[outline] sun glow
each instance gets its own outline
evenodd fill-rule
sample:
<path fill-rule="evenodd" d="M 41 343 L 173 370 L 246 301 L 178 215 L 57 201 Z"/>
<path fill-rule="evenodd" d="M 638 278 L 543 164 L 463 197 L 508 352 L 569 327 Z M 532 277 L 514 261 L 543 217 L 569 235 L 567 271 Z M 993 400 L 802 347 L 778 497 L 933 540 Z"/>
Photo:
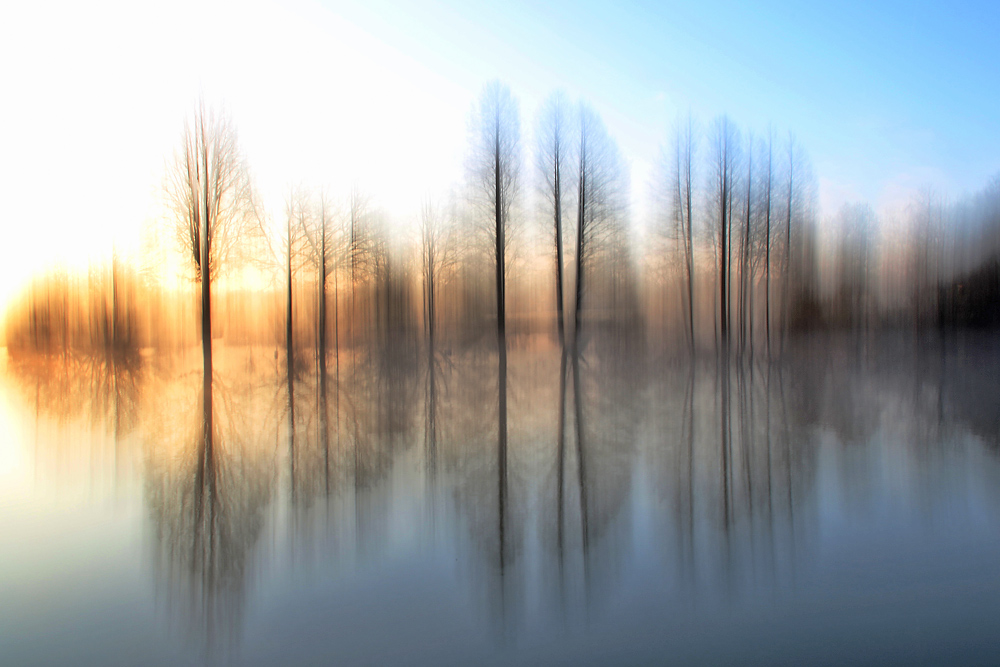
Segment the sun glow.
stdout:
<path fill-rule="evenodd" d="M 17 65 L 3 70 L 6 103 L 0 111 L 0 187 L 5 242 L 0 250 L 0 309 L 36 274 L 59 267 L 78 271 L 115 253 L 130 258 L 140 250 L 145 227 L 170 215 L 164 205 L 163 180 L 179 144 L 183 125 L 199 98 L 226 109 L 233 118 L 246 157 L 270 215 L 279 220 L 291 186 L 325 187 L 336 197 L 357 186 L 371 196 L 398 222 L 417 212 L 423 196 L 461 178 L 465 115 L 473 96 L 342 19 L 315 5 L 280 6 L 272 3 L 197 2 L 158 6 L 110 3 L 82 6 L 68 3 L 56 9 L 22 5 L 8 12 L 0 32 L 0 60 Z"/>

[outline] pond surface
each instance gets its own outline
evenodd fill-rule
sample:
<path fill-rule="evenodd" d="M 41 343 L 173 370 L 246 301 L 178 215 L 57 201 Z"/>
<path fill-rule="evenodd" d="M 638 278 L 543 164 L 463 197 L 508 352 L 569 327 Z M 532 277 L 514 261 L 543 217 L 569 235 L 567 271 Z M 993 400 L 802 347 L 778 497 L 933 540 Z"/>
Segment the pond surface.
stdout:
<path fill-rule="evenodd" d="M 211 383 L 206 386 L 198 353 L 0 355 L 0 663 L 5 665 L 332 664 L 994 664 L 1000 660 L 1000 346 L 992 336 L 917 339 L 899 334 L 865 342 L 828 336 L 793 342 L 778 364 L 746 358 L 671 361 L 638 345 L 596 339 L 575 359 L 540 338 L 512 341 L 504 359 L 491 345 L 438 349 L 398 344 L 341 352 L 321 380 L 309 351 L 289 370 L 283 350 L 217 347 Z"/>

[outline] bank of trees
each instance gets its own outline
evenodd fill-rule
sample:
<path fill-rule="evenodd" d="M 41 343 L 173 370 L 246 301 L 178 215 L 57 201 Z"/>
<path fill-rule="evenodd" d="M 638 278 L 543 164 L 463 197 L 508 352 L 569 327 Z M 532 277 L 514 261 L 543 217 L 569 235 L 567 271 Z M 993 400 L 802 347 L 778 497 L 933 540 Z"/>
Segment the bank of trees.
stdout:
<path fill-rule="evenodd" d="M 854 279 L 855 290 L 862 290 L 869 304 L 870 318 L 876 326 L 903 326 L 924 330 L 933 329 L 950 330 L 957 327 L 995 327 L 1000 323 L 1000 180 L 1000 174 L 979 191 L 951 201 L 927 188 L 913 197 L 904 208 L 885 221 L 872 213 L 868 238 L 861 244 L 851 243 L 851 253 L 866 258 L 869 265 L 863 284 Z M 883 228 L 892 228 L 892 235 L 883 232 Z"/>
<path fill-rule="evenodd" d="M 338 198 L 322 187 L 289 189 L 281 211 L 271 216 L 255 188 L 232 121 L 201 104 L 187 123 L 165 188 L 172 209 L 167 225 L 184 259 L 182 269 L 197 295 L 198 330 L 207 376 L 210 372 L 213 335 L 250 343 L 273 342 L 284 354 L 290 376 L 297 356 L 313 358 L 322 375 L 344 347 L 354 353 L 374 339 L 407 349 L 422 335 L 448 344 L 475 341 L 491 331 L 504 349 L 510 333 L 552 331 L 559 344 L 578 350 L 592 331 L 640 337 L 645 333 L 640 297 L 645 281 L 634 244 L 629 168 L 597 111 L 556 92 L 541 108 L 529 143 L 522 141 L 519 102 L 503 83 L 486 84 L 471 116 L 467 178 L 445 195 L 429 195 L 413 221 L 391 221 L 359 187 Z M 802 227 L 806 208 L 800 186 L 773 174 L 771 140 L 766 159 L 752 160 L 765 146 L 760 141 L 745 149 L 733 122 L 723 119 L 712 128 L 712 166 L 698 165 L 699 134 L 692 118 L 678 132 L 670 157 L 670 180 L 661 184 L 670 220 L 664 235 L 674 247 L 655 247 L 659 258 L 677 254 L 685 325 L 676 332 L 696 351 L 699 338 L 728 341 L 734 316 L 740 348 L 754 345 L 754 324 L 763 303 L 766 333 L 775 322 L 786 330 L 795 313 L 787 286 L 802 272 L 788 251 L 792 230 Z M 213 304 L 213 289 L 222 277 L 231 278 L 221 303 Z M 715 267 L 713 309 L 707 308 L 709 268 Z M 786 175 L 796 172 L 796 154 L 790 153 Z M 526 168 L 525 152 L 533 153 L 535 169 Z M 779 294 L 782 307 L 771 309 L 772 295 Z M 710 312 L 713 326 L 706 329 L 704 318 Z"/>
<path fill-rule="evenodd" d="M 690 116 L 676 124 L 671 141 L 664 146 L 655 192 L 658 211 L 656 234 L 661 243 L 654 244 L 650 264 L 663 267 L 653 274 L 661 278 L 661 323 L 669 337 L 693 351 L 707 347 L 741 353 L 770 352 L 793 329 L 811 326 L 817 298 L 816 224 L 813 186 L 806 159 L 793 140 L 778 141 L 772 129 L 761 135 L 743 134 L 730 118 L 722 115 L 701 131 Z"/>
<path fill-rule="evenodd" d="M 897 210 L 877 211 L 865 202 L 851 202 L 819 218 L 815 200 L 815 184 L 805 154 L 793 138 L 779 139 L 771 129 L 759 136 L 740 131 L 729 117 L 721 117 L 699 131 L 689 118 L 679 122 L 663 151 L 660 175 L 656 184 L 659 240 L 651 252 L 660 299 L 658 320 L 666 339 L 739 354 L 780 352 L 788 336 L 796 332 L 822 328 L 851 329 L 860 337 L 889 328 L 905 328 L 919 331 L 1000 324 L 1000 179 L 994 178 L 981 192 L 950 202 L 926 188 Z"/>
<path fill-rule="evenodd" d="M 13 348 L 56 350 L 200 344 L 206 376 L 210 376 L 213 338 L 283 348 L 290 375 L 296 361 L 313 360 L 322 376 L 346 349 L 355 357 L 373 340 L 404 351 L 427 339 L 443 349 L 495 337 L 502 349 L 524 332 L 548 332 L 558 344 L 579 351 L 591 334 L 612 332 L 616 338 L 649 335 L 688 353 L 779 354 L 792 331 L 818 326 L 924 326 L 997 323 L 1000 200 L 997 180 L 977 195 L 950 204 L 927 192 L 899 215 L 902 233 L 886 234 L 879 214 L 860 203 L 818 220 L 813 177 L 801 146 L 771 129 L 750 133 L 725 116 L 704 124 L 689 116 L 679 122 L 663 147 L 659 176 L 653 184 L 656 218 L 643 226 L 652 236 L 638 236 L 632 220 L 629 168 L 596 109 L 558 92 L 545 101 L 524 139 L 518 99 L 499 81 L 485 86 L 471 113 L 466 178 L 445 193 L 428 193 L 412 220 L 392 220 L 365 191 L 355 186 L 340 196 L 321 186 L 292 188 L 281 205 L 261 200 L 233 124 L 227 115 L 199 104 L 185 125 L 164 186 L 169 212 L 148 248 L 149 261 L 118 256 L 83 278 L 64 271 L 31 283 L 7 316 L 6 342 Z M 164 277 L 164 246 L 172 239 L 183 289 Z M 819 254 L 820 227 L 828 251 Z"/>

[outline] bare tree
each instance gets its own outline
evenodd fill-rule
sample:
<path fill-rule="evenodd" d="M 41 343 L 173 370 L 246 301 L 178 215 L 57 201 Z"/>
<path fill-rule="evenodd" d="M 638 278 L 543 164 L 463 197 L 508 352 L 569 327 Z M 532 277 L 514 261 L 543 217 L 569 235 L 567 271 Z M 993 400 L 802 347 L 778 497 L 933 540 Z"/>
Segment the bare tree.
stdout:
<path fill-rule="evenodd" d="M 693 120 L 690 114 L 685 122 L 677 124 L 672 150 L 663 154 L 664 174 L 668 174 L 669 182 L 664 184 L 669 193 L 664 203 L 669 202 L 669 219 L 667 236 L 675 245 L 679 244 L 681 249 L 683 292 L 686 301 L 689 344 L 693 353 L 695 344 L 694 303 L 694 246 L 693 223 L 693 155 L 695 150 Z"/>
<path fill-rule="evenodd" d="M 283 222 L 277 223 L 264 213 L 257 215 L 257 222 L 249 236 L 256 246 L 253 259 L 259 268 L 275 277 L 282 276 L 285 290 L 285 339 L 288 368 L 291 374 L 294 355 L 294 297 L 295 277 L 311 258 L 310 249 L 311 239 L 308 234 L 312 225 L 313 215 L 311 197 L 308 191 L 302 188 L 290 188 L 285 198 Z"/>
<path fill-rule="evenodd" d="M 376 240 L 373 235 L 372 218 L 369 199 L 356 185 L 350 192 L 348 207 L 347 261 L 350 273 L 351 293 L 351 300 L 349 324 L 349 335 L 352 352 L 356 346 L 356 324 L 359 317 L 358 309 L 359 285 L 367 280 L 369 270 L 372 266 Z"/>
<path fill-rule="evenodd" d="M 782 302 L 783 332 L 786 336 L 793 327 L 813 324 L 820 315 L 817 297 L 818 281 L 818 265 L 816 253 L 816 233 L 813 215 L 813 208 L 815 201 L 815 184 L 806 155 L 790 135 L 788 146 L 787 181 L 785 192 L 785 227 Z"/>
<path fill-rule="evenodd" d="M 795 160 L 795 140 L 790 134 L 788 146 L 788 162 L 785 233 L 782 298 L 782 316 L 783 322 L 782 329 L 783 333 L 787 331 L 789 324 L 789 315 L 791 300 L 791 283 L 792 225 L 796 165 Z"/>
<path fill-rule="evenodd" d="M 765 319 L 769 318 L 769 268 L 770 238 L 773 170 L 770 139 L 771 130 L 768 130 L 769 138 L 750 143 L 749 148 L 759 166 L 754 170 L 748 168 L 752 184 L 750 191 L 752 215 L 749 226 L 747 265 L 749 276 L 747 283 L 747 290 L 749 341 L 751 356 L 754 351 L 754 327 L 759 309 L 757 291 L 761 274 L 764 274 L 764 293 Z"/>
<path fill-rule="evenodd" d="M 712 149 L 712 181 L 709 193 L 710 207 L 713 212 L 712 232 L 717 244 L 718 281 L 719 285 L 719 332 L 723 346 L 728 349 L 730 299 L 731 233 L 734 181 L 738 139 L 736 129 L 728 117 L 724 116 L 715 122 L 711 139 Z"/>
<path fill-rule="evenodd" d="M 342 260 L 348 249 L 348 240 L 342 225 L 335 214 L 329 198 L 325 190 L 321 190 L 311 216 L 303 228 L 317 272 L 318 283 L 317 354 L 321 376 L 325 377 L 326 373 L 329 319 L 328 314 L 328 292 L 331 276 L 333 280 L 334 303 L 333 322 L 335 353 L 339 362 L 339 277 Z"/>
<path fill-rule="evenodd" d="M 519 192 L 520 143 L 520 126 L 518 106 L 508 87 L 494 80 L 484 88 L 475 112 L 473 130 L 473 149 L 471 165 L 472 179 L 478 197 L 489 218 L 488 234 L 493 250 L 495 266 L 497 321 L 498 336 L 501 341 L 505 340 L 506 282 L 506 260 L 510 237 L 508 233 L 512 209 Z"/>
<path fill-rule="evenodd" d="M 562 178 L 564 169 L 569 166 L 568 144 L 566 129 L 568 103 L 563 93 L 557 92 L 549 97 L 544 106 L 539 117 L 536 134 L 537 144 L 537 168 L 542 178 L 541 191 L 552 218 L 554 237 L 556 269 L 556 297 L 558 334 L 561 346 L 565 344 L 564 308 L 563 247 L 563 227 L 562 216 L 565 209 L 564 200 L 568 188 L 564 187 Z"/>
<path fill-rule="evenodd" d="M 499 567 L 502 578 L 508 547 L 507 528 L 507 385 L 506 330 L 506 288 L 508 248 L 511 240 L 510 230 L 511 216 L 519 190 L 520 156 L 519 152 L 520 126 L 518 106 L 509 89 L 497 80 L 486 84 L 474 113 L 472 128 L 472 152 L 470 162 L 470 179 L 486 225 L 486 238 L 490 241 L 494 262 L 497 323 L 498 370 L 498 450 L 498 527 Z"/>
<path fill-rule="evenodd" d="M 745 348 L 747 336 L 748 319 L 752 324 L 752 303 L 748 304 L 751 299 L 750 288 L 753 278 L 751 256 L 753 211 L 753 181 L 754 177 L 753 164 L 754 141 L 751 133 L 747 142 L 746 174 L 743 227 L 740 245 L 738 304 L 739 336 L 739 350 L 741 355 Z"/>
<path fill-rule="evenodd" d="M 574 315 L 574 346 L 581 332 L 583 299 L 589 281 L 593 278 L 595 261 L 599 253 L 622 241 L 619 227 L 623 227 L 626 204 L 626 187 L 621 158 L 616 144 L 608 134 L 599 116 L 587 106 L 581 105 L 579 113 L 580 132 L 579 136 L 578 161 L 577 209 L 576 275 Z"/>
<path fill-rule="evenodd" d="M 247 168 L 238 144 L 236 131 L 228 116 L 207 110 L 203 102 L 196 109 L 193 119 L 185 123 L 182 147 L 177 156 L 167 184 L 168 195 L 175 213 L 177 238 L 183 250 L 190 256 L 197 280 L 201 286 L 201 332 L 206 383 L 210 382 L 212 363 L 211 283 L 235 253 L 240 243 L 256 223 L 256 203 Z"/>
<path fill-rule="evenodd" d="M 764 252 L 765 272 L 765 321 L 767 354 L 770 359 L 771 345 L 771 336 L 770 332 L 771 320 L 770 307 L 771 285 L 770 277 L 771 269 L 771 224 L 773 169 L 773 131 L 769 130 L 767 145 L 767 162 L 764 199 L 765 219 L 765 248 Z"/>
<path fill-rule="evenodd" d="M 429 199 L 424 202 L 421 211 L 420 225 L 421 239 L 421 267 L 424 290 L 424 312 L 429 344 L 433 350 L 438 318 L 437 305 L 438 295 L 443 283 L 448 280 L 456 264 L 458 248 L 455 243 L 454 232 L 454 219 L 442 206 L 436 205 Z"/>
<path fill-rule="evenodd" d="M 312 213 L 308 193 L 300 188 L 288 193 L 285 204 L 285 222 L 282 241 L 282 257 L 286 283 L 286 359 L 289 375 L 292 375 L 294 356 L 294 334 L 293 329 L 294 307 L 293 300 L 295 275 L 302 267 L 306 254 L 307 230 L 312 224 Z"/>

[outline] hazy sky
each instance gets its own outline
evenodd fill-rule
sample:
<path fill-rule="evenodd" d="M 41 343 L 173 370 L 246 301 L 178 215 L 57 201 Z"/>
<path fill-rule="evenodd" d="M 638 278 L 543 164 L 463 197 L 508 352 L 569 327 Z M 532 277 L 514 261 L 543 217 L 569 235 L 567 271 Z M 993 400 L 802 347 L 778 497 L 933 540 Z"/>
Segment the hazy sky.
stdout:
<path fill-rule="evenodd" d="M 521 103 L 523 137 L 528 142 L 539 102 L 558 87 L 596 107 L 631 164 L 636 215 L 643 215 L 653 163 L 674 119 L 690 110 L 703 124 L 726 112 L 743 128 L 763 133 L 770 122 L 782 137 L 791 131 L 811 157 L 825 214 L 849 200 L 864 199 L 879 207 L 896 206 L 923 185 L 953 197 L 979 188 L 1000 169 L 1000 121 L 997 76 L 1000 3 L 689 3 L 394 2 L 366 0 L 357 2 L 123 3 L 5 3 L 0 12 L 0 203 L 4 234 L 0 252 L 0 304 L 28 273 L 56 261 L 78 262 L 104 253 L 114 239 L 129 248 L 144 220 L 158 216 L 163 172 L 198 95 L 227 106 L 239 130 L 250 164 L 271 208 L 277 212 L 289 184 L 328 185 L 337 193 L 357 182 L 400 219 L 423 197 L 462 180 L 469 109 L 487 79 L 505 80 Z"/>

